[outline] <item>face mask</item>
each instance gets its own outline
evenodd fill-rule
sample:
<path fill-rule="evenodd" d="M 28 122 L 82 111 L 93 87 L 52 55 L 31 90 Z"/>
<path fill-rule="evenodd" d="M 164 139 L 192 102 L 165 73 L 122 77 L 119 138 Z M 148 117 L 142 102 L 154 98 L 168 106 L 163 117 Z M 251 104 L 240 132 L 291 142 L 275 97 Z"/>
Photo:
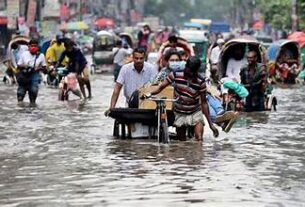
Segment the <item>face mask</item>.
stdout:
<path fill-rule="evenodd" d="M 29 47 L 29 52 L 32 54 L 36 54 L 38 51 L 38 47 L 34 46 L 30 46 L 32 47 Z"/>
<path fill-rule="evenodd" d="M 169 68 L 174 71 L 179 70 L 183 70 L 185 67 L 185 63 L 186 65 L 185 61 L 177 61 L 179 62 L 175 61 L 171 61 L 173 62 L 169 62 Z"/>

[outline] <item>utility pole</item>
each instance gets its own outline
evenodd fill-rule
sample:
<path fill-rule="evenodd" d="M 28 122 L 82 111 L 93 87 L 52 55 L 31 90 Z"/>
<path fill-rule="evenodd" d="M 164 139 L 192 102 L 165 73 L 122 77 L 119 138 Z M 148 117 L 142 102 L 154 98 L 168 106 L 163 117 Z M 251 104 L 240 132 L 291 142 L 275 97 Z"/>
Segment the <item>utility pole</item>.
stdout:
<path fill-rule="evenodd" d="M 297 0 L 291 0 L 292 10 L 292 17 L 291 15 L 292 21 L 292 32 L 294 32 L 298 30 L 298 23 L 297 8 Z"/>
<path fill-rule="evenodd" d="M 79 6 L 78 10 L 79 14 L 79 21 L 82 21 L 82 0 L 79 0 Z"/>

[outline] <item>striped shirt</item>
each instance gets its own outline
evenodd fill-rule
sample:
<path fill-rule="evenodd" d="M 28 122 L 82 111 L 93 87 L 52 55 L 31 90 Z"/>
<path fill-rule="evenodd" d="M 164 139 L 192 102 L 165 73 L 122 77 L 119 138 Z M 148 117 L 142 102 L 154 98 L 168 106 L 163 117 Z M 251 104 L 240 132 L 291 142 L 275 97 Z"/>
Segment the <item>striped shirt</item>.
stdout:
<path fill-rule="evenodd" d="M 184 75 L 184 71 L 175 71 L 177 72 L 172 72 L 168 75 L 167 79 L 174 87 L 174 95 L 175 97 L 179 97 L 177 102 L 176 100 L 174 106 L 174 110 L 179 113 L 184 114 L 192 114 L 200 110 L 201 108 L 201 102 L 200 100 L 201 94 L 206 92 L 206 87 L 205 78 L 200 75 L 198 75 L 196 81 L 193 81 L 185 79 Z"/>

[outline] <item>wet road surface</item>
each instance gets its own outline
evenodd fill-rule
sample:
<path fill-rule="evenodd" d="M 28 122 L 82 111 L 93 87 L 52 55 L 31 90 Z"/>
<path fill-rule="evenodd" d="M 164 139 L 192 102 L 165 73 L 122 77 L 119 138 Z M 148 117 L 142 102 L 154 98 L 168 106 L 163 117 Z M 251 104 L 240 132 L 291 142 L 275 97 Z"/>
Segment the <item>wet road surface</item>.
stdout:
<path fill-rule="evenodd" d="M 305 88 L 276 89 L 279 104 L 277 112 L 255 113 L 243 115 L 229 134 L 221 133 L 219 138 L 215 140 L 207 128 L 203 144 L 194 141 L 182 142 L 173 141 L 170 145 L 160 145 L 151 140 L 119 140 L 112 137 L 112 119 L 104 117 L 103 113 L 108 108 L 113 85 L 111 76 L 99 74 L 92 77 L 93 99 L 80 108 L 76 107 L 77 103 L 66 105 L 57 100 L 57 90 L 41 86 L 36 109 L 16 107 L 16 87 L 0 85 L 0 206 L 8 207 L 19 206 L 173 206 L 264 206 L 269 207 L 292 206 L 305 206 L 305 141 L 304 116 Z M 125 102 L 120 100 L 121 105 Z"/>

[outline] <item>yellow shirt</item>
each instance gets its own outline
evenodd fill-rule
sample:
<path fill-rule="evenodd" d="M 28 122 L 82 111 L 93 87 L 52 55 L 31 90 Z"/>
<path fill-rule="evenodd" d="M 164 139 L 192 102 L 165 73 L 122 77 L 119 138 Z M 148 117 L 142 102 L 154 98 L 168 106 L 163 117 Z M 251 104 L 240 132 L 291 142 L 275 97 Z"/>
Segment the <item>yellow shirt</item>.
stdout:
<path fill-rule="evenodd" d="M 56 43 L 52 45 L 47 49 L 46 54 L 46 59 L 48 63 L 53 63 L 58 61 L 62 53 L 65 49 L 63 42 L 61 45 L 58 46 Z M 62 63 L 63 65 L 67 65 L 65 64 L 68 63 L 68 59 L 66 56 Z"/>

